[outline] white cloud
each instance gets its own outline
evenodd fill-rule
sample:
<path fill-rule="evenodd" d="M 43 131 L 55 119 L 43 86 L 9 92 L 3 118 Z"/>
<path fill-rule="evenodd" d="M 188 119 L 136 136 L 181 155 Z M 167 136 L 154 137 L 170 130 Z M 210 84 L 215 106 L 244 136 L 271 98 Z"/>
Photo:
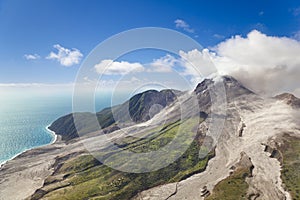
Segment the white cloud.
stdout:
<path fill-rule="evenodd" d="M 214 68 L 213 64 L 211 60 L 211 54 L 212 54 L 208 49 L 204 49 L 201 51 L 195 49 L 188 52 L 180 51 L 179 54 L 181 57 L 181 62 L 183 67 L 185 68 L 183 72 L 183 75 L 188 75 L 200 77 L 206 77 L 210 75 L 210 74 L 214 72 Z"/>
<path fill-rule="evenodd" d="M 26 60 L 35 60 L 40 59 L 40 56 L 37 54 L 25 54 L 24 57 Z"/>
<path fill-rule="evenodd" d="M 95 68 L 98 74 L 113 75 L 124 75 L 129 73 L 140 72 L 144 71 L 145 69 L 143 65 L 139 63 L 131 63 L 124 61 L 119 62 L 107 59 L 108 60 L 103 60 L 99 63 L 95 65 Z"/>
<path fill-rule="evenodd" d="M 69 94 L 71 97 L 73 85 L 74 84 L 70 83 L 55 84 L 39 83 L 0 83 L 0 94 L 3 98 L 2 100 L 13 98 L 17 98 L 21 95 L 30 96 L 36 96 L 34 95 L 42 96 L 53 96 L 54 93 L 59 94 Z"/>
<path fill-rule="evenodd" d="M 191 28 L 190 25 L 183 20 L 181 19 L 177 19 L 174 21 L 176 28 L 180 28 L 190 33 L 194 33 L 195 32 L 194 29 Z"/>
<path fill-rule="evenodd" d="M 195 50 L 188 52 L 180 52 L 180 55 L 194 65 L 202 69 L 206 69 L 210 64 L 209 60 L 210 58 L 220 73 L 224 75 L 226 74 L 234 76 L 239 80 L 247 87 L 259 93 L 271 95 L 282 92 L 287 91 L 291 92 L 295 90 L 299 87 L 300 67 L 300 42 L 290 38 L 284 37 L 274 37 L 265 35 L 258 31 L 254 30 L 249 33 L 247 37 L 235 36 L 219 44 L 211 50 L 214 51 L 205 50 L 201 51 Z M 194 73 L 190 66 L 186 63 L 186 73 Z"/>
<path fill-rule="evenodd" d="M 167 55 L 158 59 L 153 60 L 153 62 L 149 64 L 152 68 L 151 67 L 150 71 L 157 72 L 171 72 L 174 66 L 178 61 L 177 59 L 172 56 L 168 54 Z"/>
<path fill-rule="evenodd" d="M 39 83 L 0 83 L 0 87 L 11 88 L 32 88 L 37 87 L 35 88 L 48 87 L 70 87 L 72 86 L 73 88 L 74 84 L 72 83 L 64 83 L 58 84 L 60 83 L 55 84 Z"/>
<path fill-rule="evenodd" d="M 219 34 L 215 34 L 212 36 L 218 39 L 224 39 L 226 37 L 224 36 Z"/>
<path fill-rule="evenodd" d="M 293 36 L 293 38 L 300 41 L 300 30 L 296 32 L 295 32 Z"/>
<path fill-rule="evenodd" d="M 293 94 L 299 98 L 300 98 L 300 87 L 298 88 L 297 88 L 293 91 L 292 92 Z"/>
<path fill-rule="evenodd" d="M 220 43 L 214 47 L 210 49 L 197 50 L 197 49 L 186 52 L 182 51 L 178 53 L 180 58 L 169 55 L 156 59 L 151 63 L 147 64 L 148 71 L 141 63 L 131 63 L 123 61 L 119 62 L 115 62 L 112 60 L 104 60 L 95 66 L 95 68 L 99 74 L 103 74 L 114 75 L 118 74 L 122 75 L 134 72 L 172 72 L 175 66 L 180 74 L 189 78 L 193 83 L 197 83 L 204 77 L 208 77 L 218 70 L 219 74 L 224 75 L 231 75 L 241 81 L 245 86 L 254 91 L 261 94 L 272 95 L 283 92 L 289 92 L 300 91 L 300 55 L 300 41 L 291 38 L 268 36 L 254 29 L 245 37 L 237 35 Z"/>
<path fill-rule="evenodd" d="M 83 56 L 83 55 L 79 50 L 74 48 L 72 49 L 68 49 L 59 45 L 60 44 L 57 44 L 53 46 L 58 52 L 56 53 L 52 52 L 45 58 L 48 59 L 57 60 L 61 65 L 66 66 L 71 66 L 77 64 L 79 64 L 80 61 Z"/>

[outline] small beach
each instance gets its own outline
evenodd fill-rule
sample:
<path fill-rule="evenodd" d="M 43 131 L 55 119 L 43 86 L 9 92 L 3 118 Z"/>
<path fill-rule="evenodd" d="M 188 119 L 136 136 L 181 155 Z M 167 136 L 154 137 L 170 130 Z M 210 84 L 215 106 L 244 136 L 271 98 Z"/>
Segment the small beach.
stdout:
<path fill-rule="evenodd" d="M 43 145 L 30 148 L 30 149 L 25 150 L 22 152 L 21 152 L 14 156 L 12 158 L 2 162 L 1 164 L 0 162 L 0 171 L 2 167 L 3 166 L 8 162 L 11 160 L 15 159 L 17 157 L 22 155 L 22 154 L 27 152 L 33 149 L 37 148 L 42 147 L 53 144 L 58 140 L 58 135 L 53 131 L 49 129 L 49 128 L 51 124 L 48 125 L 44 128 L 51 134 L 53 138 L 51 142 L 48 144 Z"/>
<path fill-rule="evenodd" d="M 20 98 L 16 99 L 12 97 L 1 98 L 0 103 L 5 106 L 0 108 L 0 167 L 9 160 L 11 160 L 23 153 L 33 149 L 54 143 L 57 139 L 56 134 L 48 128 L 51 123 L 59 117 L 71 112 L 71 98 L 68 96 L 56 96 L 50 97 L 38 96 L 33 98 L 29 97 Z"/>

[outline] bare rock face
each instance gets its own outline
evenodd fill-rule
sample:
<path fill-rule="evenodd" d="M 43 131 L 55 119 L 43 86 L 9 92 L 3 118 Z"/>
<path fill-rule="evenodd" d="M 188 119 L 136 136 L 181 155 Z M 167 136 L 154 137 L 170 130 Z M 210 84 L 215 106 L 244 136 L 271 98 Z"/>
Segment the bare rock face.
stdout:
<path fill-rule="evenodd" d="M 228 104 L 227 107 L 227 114 L 223 131 L 219 138 L 216 149 L 216 156 L 210 160 L 205 171 L 195 175 L 185 180 L 178 182 L 176 193 L 169 197 L 170 200 L 177 200 L 188 199 L 186 200 L 204 199 L 201 192 L 203 188 L 211 192 L 218 183 L 230 176 L 230 173 L 240 166 L 244 166 L 251 167 L 251 177 L 246 178 L 249 185 L 248 195 L 249 199 L 263 200 L 270 199 L 279 200 L 290 199 L 289 194 L 284 190 L 281 178 L 280 154 L 274 148 L 269 145 L 270 138 L 275 137 L 285 132 L 292 132 L 295 134 L 300 135 L 298 120 L 293 115 L 289 106 L 276 100 L 267 98 L 260 97 L 244 87 L 237 81 L 231 77 L 224 77 L 224 84 L 226 91 Z M 199 84 L 194 92 L 198 95 L 199 104 L 207 105 L 209 101 L 209 94 L 208 90 L 211 84 L 213 84 L 213 80 L 208 79 Z M 161 186 L 149 189 L 140 193 L 141 199 L 158 199 L 154 197 L 150 198 L 152 193 L 159 193 L 164 194 L 163 190 L 171 186 L 167 184 Z M 202 128 L 198 130 L 204 132 L 206 128 Z M 267 150 L 264 144 L 268 144 Z"/>
<path fill-rule="evenodd" d="M 233 99 L 242 95 L 253 94 L 255 94 L 253 92 L 242 85 L 239 81 L 234 78 L 230 76 L 223 76 L 213 79 L 205 79 L 200 83 L 199 83 L 194 91 L 196 94 L 203 98 L 204 95 L 204 97 L 208 96 L 205 94 L 209 93 L 210 88 L 214 86 L 219 87 L 218 85 L 218 81 L 223 83 L 223 84 L 228 100 Z M 205 103 L 208 104 L 210 100 L 206 99 Z"/>
<path fill-rule="evenodd" d="M 150 119 L 162 109 L 171 103 L 175 100 L 176 100 L 176 93 L 180 93 L 179 91 L 173 90 L 164 90 L 160 91 L 152 90 L 148 90 L 148 91 L 138 94 L 129 99 L 129 103 L 129 107 L 128 107 L 131 119 L 136 122 L 141 122 L 146 121 Z"/>
<path fill-rule="evenodd" d="M 275 158 L 280 162 L 282 163 L 283 159 L 283 158 L 280 152 L 276 147 L 276 144 L 268 143 L 270 144 L 263 144 L 265 147 L 264 151 L 269 153 L 270 154 L 270 158 Z"/>
<path fill-rule="evenodd" d="M 287 104 L 293 107 L 294 108 L 300 108 L 300 99 L 296 97 L 292 94 L 288 93 L 285 93 L 275 96 L 275 98 L 283 101 Z"/>
<path fill-rule="evenodd" d="M 238 168 L 249 168 L 253 169 L 254 167 L 253 162 L 252 164 L 251 159 L 245 152 L 241 152 L 240 156 L 241 155 L 240 161 L 237 163 L 235 167 Z M 251 174 L 250 174 L 251 176 L 253 175 Z"/>
<path fill-rule="evenodd" d="M 225 118 L 225 123 L 219 136 L 214 151 L 216 156 L 209 160 L 204 170 L 180 181 L 161 185 L 142 191 L 132 199 L 139 200 L 202 200 L 211 195 L 216 185 L 236 171 L 241 168 L 251 169 L 246 179 L 249 189 L 246 195 L 251 200 L 291 200 L 282 185 L 281 174 L 280 155 L 275 146 L 269 140 L 285 132 L 292 133 L 300 136 L 300 129 L 298 121 L 291 112 L 290 104 L 294 107 L 300 106 L 299 99 L 289 94 L 280 95 L 275 98 L 285 101 L 260 97 L 249 90 L 231 76 L 224 76 L 220 80 L 206 79 L 200 83 L 192 93 L 186 93 L 182 96 L 178 95 L 176 91 L 170 90 L 160 92 L 151 90 L 134 97 L 129 101 L 116 107 L 103 110 L 96 115 L 111 138 L 121 138 L 123 133 L 119 131 L 112 117 L 112 109 L 123 119 L 124 113 L 129 111 L 127 105 L 130 104 L 129 116 L 142 123 L 133 125 L 127 127 L 128 132 L 134 136 L 142 136 L 138 133 L 149 132 L 157 127 L 163 119 L 170 123 L 177 119 L 180 101 L 176 101 L 177 96 L 183 97 L 183 102 L 188 103 L 191 95 L 199 101 L 200 115 L 209 115 L 211 103 L 210 95 L 211 89 L 218 81 L 222 81 L 226 92 L 227 104 L 227 112 Z M 12 199 L 21 199 L 25 196 L 29 196 L 35 192 L 39 196 L 44 194 L 41 188 L 45 181 L 51 182 L 47 177 L 55 172 L 55 163 L 58 158 L 65 158 L 85 151 L 80 141 L 74 139 L 75 130 L 71 115 L 59 119 L 53 125 L 61 134 L 74 142 L 66 143 L 59 141 L 49 146 L 30 151 L 7 163 L 0 171 L 0 197 L 10 194 Z M 209 120 L 205 120 L 196 130 L 200 141 L 208 132 Z M 107 148 L 107 143 L 93 143 L 95 136 L 90 132 L 83 136 L 84 141 L 89 142 L 100 148 Z M 88 122 L 90 114 L 85 113 L 83 124 Z M 98 138 L 101 142 L 103 137 L 108 135 L 103 135 Z M 188 104 L 191 110 L 196 109 Z M 161 107 L 166 108 L 160 113 Z M 58 182 L 61 177 L 57 177 Z"/>

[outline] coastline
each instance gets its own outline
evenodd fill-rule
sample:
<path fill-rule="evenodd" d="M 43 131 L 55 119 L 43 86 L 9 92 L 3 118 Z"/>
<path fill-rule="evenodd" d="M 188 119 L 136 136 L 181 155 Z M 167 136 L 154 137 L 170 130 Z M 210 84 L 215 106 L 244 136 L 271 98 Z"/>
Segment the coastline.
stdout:
<path fill-rule="evenodd" d="M 25 153 L 31 150 L 42 147 L 46 146 L 51 145 L 57 142 L 58 138 L 58 135 L 53 131 L 48 128 L 50 127 L 52 123 L 48 124 L 45 128 L 45 130 L 51 134 L 53 138 L 50 143 L 38 146 L 33 147 L 25 150 L 19 153 L 7 160 L 0 163 L 0 171 L 2 167 L 8 162 L 15 159 L 16 158 L 24 153 Z"/>
<path fill-rule="evenodd" d="M 3 196 L 7 200 L 19 200 L 24 199 L 31 196 L 38 189 L 42 187 L 46 178 L 53 173 L 55 169 L 53 167 L 56 161 L 56 157 L 63 156 L 66 152 L 68 155 L 69 151 L 68 150 L 77 152 L 81 150 L 77 148 L 65 150 L 66 145 L 61 139 L 60 135 L 56 135 L 58 136 L 53 138 L 50 143 L 32 148 L 25 151 L 15 156 L 11 159 L 7 161 L 1 166 L 0 171 L 0 200 Z M 43 128 L 44 131 L 48 126 Z M 51 133 L 54 137 L 54 132 Z M 47 134 L 50 134 L 48 131 Z"/>
<path fill-rule="evenodd" d="M 50 124 L 46 126 L 46 130 L 52 134 L 53 138 L 53 140 L 48 144 L 46 145 L 50 145 L 53 144 L 57 141 L 58 137 L 58 135 L 53 131 L 48 128 L 50 127 L 52 123 L 50 123 Z"/>

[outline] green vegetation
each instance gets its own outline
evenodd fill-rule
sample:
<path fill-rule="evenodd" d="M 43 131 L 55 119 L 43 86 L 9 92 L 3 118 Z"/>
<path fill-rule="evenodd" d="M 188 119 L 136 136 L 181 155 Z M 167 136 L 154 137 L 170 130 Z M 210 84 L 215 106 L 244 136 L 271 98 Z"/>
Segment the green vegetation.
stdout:
<path fill-rule="evenodd" d="M 182 136 L 192 136 L 194 132 L 191 132 L 191 127 L 195 126 L 199 120 L 200 119 L 193 118 L 188 120 L 187 120 L 181 124 L 181 122 L 180 121 L 156 128 L 146 135 L 151 135 L 151 137 L 146 139 L 138 139 L 131 137 L 131 142 L 130 140 L 124 141 L 119 145 L 120 147 L 125 145 L 126 148 L 122 148 L 124 149 L 128 149 L 134 152 L 139 153 L 153 151 L 155 151 L 166 145 L 171 141 L 172 141 L 180 129 L 180 132 L 185 134 L 180 134 L 179 137 Z M 184 141 L 185 137 L 181 137 L 182 141 Z"/>
<path fill-rule="evenodd" d="M 201 141 L 199 135 L 191 144 L 185 153 L 177 160 L 168 166 L 159 170 L 147 173 L 142 173 L 138 174 L 121 172 L 110 168 L 100 163 L 90 155 L 82 155 L 62 162 L 53 175 L 48 178 L 43 188 L 33 196 L 33 199 L 85 199 L 110 200 L 127 200 L 134 196 L 139 192 L 152 187 L 162 184 L 179 181 L 204 170 L 209 159 L 214 156 L 214 152 L 210 152 L 207 157 L 200 159 L 199 154 Z M 125 149 L 136 152 L 145 152 L 160 149 L 170 142 L 175 137 L 179 137 L 179 140 L 184 139 L 184 135 L 188 135 L 197 130 L 199 123 L 199 119 L 192 118 L 182 123 L 178 122 L 171 123 L 165 126 L 159 127 L 151 132 L 151 137 L 146 139 L 126 138 L 117 145 Z"/>
<path fill-rule="evenodd" d="M 285 189 L 291 194 L 293 200 L 300 200 L 300 138 L 294 137 L 286 134 L 281 137 L 280 145 L 276 145 L 281 155 L 278 158 L 282 165 L 282 170 L 281 177 L 283 181 Z M 221 200 L 243 199 L 247 199 L 246 193 L 248 189 L 248 185 L 245 179 L 250 173 L 249 169 L 243 168 L 235 171 L 232 175 L 218 183 L 214 189 L 211 196 L 205 199 L 208 200 L 216 200 L 223 199 Z"/>
<path fill-rule="evenodd" d="M 61 135 L 63 140 L 67 141 L 67 142 L 77 137 L 79 132 L 82 135 L 99 130 L 99 125 L 104 129 L 116 123 L 124 123 L 133 121 L 136 122 L 140 122 L 145 121 L 150 119 L 149 112 L 152 105 L 158 104 L 164 107 L 168 105 L 173 102 L 176 98 L 175 92 L 176 94 L 180 91 L 170 90 L 163 90 L 159 92 L 154 90 L 149 90 L 142 93 L 137 94 L 130 98 L 129 100 L 122 104 L 106 108 L 96 113 L 97 120 L 98 120 L 99 124 L 96 122 L 94 114 L 90 113 L 77 113 L 69 114 L 60 118 L 53 122 L 49 128 L 57 134 Z M 76 120 L 76 128 L 74 121 L 74 115 Z M 106 133 L 110 132 L 109 130 L 105 130 Z"/>
<path fill-rule="evenodd" d="M 281 177 L 285 185 L 285 189 L 290 192 L 291 195 L 293 200 L 300 200 L 300 139 L 295 137 L 292 137 L 286 134 L 283 137 L 283 145 L 278 146 L 278 148 L 281 153 L 283 157 L 282 166 L 282 172 Z"/>
<path fill-rule="evenodd" d="M 228 177 L 217 184 L 213 190 L 212 195 L 205 199 L 208 200 L 243 200 L 248 198 L 246 196 L 249 186 L 245 180 L 249 175 L 251 173 L 249 168 L 238 168 L 233 174 Z"/>

